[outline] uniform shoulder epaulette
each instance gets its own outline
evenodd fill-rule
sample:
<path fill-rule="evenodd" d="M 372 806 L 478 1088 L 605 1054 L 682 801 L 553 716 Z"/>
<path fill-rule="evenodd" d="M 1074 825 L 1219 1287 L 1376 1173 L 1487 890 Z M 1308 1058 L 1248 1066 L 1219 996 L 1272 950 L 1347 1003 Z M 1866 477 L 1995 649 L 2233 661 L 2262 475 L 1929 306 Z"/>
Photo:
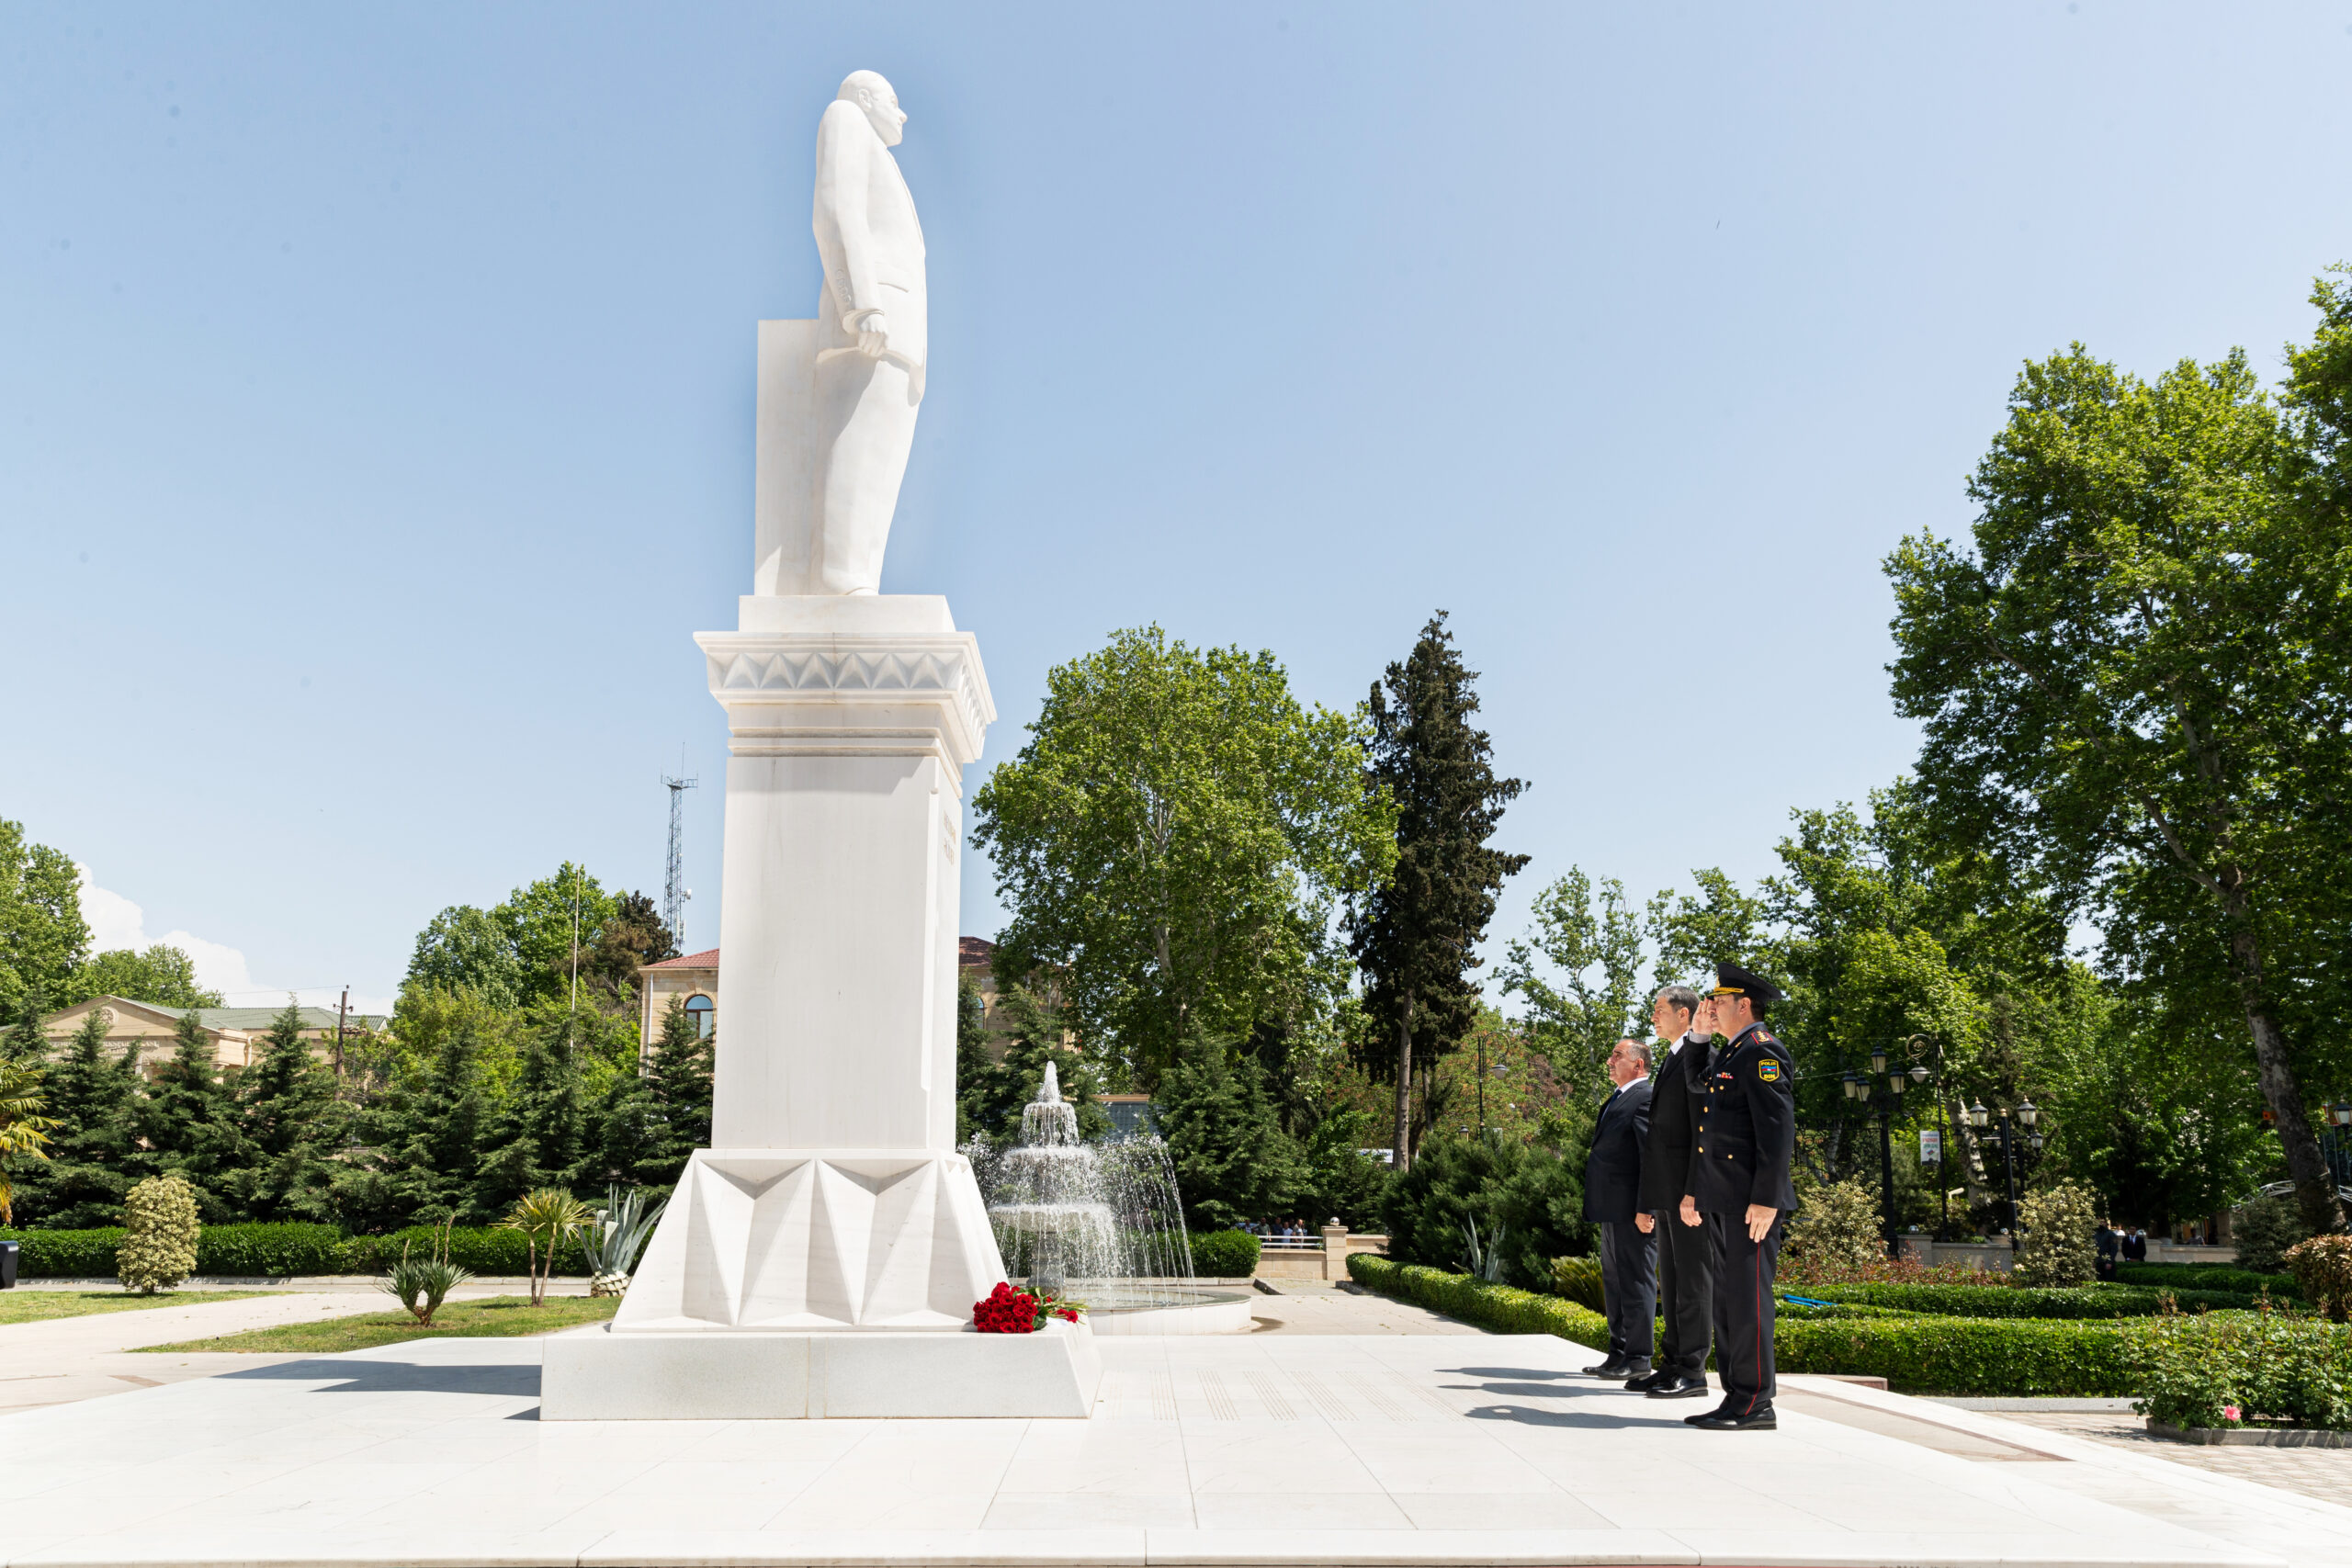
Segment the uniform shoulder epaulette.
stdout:
<path fill-rule="evenodd" d="M 1770 1045 L 1778 1043 L 1776 1037 L 1767 1031 L 1758 1030 L 1754 1037 L 1758 1043 Z"/>

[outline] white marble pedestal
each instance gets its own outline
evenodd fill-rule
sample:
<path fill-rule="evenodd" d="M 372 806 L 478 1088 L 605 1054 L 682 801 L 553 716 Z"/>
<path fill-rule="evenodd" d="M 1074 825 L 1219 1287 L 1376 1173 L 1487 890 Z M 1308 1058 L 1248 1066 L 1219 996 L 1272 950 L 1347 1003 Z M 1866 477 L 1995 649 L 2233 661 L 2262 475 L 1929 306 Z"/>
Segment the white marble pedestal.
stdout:
<path fill-rule="evenodd" d="M 608 1331 L 565 1337 L 546 1363 L 544 1419 L 1089 1415 L 1100 1373 L 1088 1330 L 987 1337 L 969 1330 L 971 1310 L 1005 1275 L 969 1163 L 954 1149 L 961 769 L 978 759 L 992 709 L 976 644 L 936 596 L 752 597 L 742 598 L 738 630 L 700 635 L 710 689 L 729 722 L 712 1148 L 695 1154 Z"/>

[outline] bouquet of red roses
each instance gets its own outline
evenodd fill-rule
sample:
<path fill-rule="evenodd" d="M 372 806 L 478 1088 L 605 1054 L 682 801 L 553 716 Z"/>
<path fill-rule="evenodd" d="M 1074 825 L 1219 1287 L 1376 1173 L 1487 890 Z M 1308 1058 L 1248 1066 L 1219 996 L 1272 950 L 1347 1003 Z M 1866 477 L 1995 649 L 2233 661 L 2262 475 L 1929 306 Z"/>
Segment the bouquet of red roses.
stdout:
<path fill-rule="evenodd" d="M 1045 1292 L 1034 1293 L 1013 1289 L 1008 1282 L 998 1282 L 989 1298 L 975 1303 L 973 1320 L 978 1333 L 1026 1334 L 1043 1329 L 1056 1316 L 1072 1323 L 1079 1321 L 1081 1304 L 1066 1301 Z"/>

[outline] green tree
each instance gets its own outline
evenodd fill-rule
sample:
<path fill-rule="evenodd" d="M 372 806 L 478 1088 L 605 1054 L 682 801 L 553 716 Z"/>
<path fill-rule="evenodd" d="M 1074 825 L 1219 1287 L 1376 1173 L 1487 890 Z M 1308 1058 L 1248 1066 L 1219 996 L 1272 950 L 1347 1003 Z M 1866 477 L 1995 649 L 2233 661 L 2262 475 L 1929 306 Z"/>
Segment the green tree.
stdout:
<path fill-rule="evenodd" d="M 500 1211 L 474 1201 L 490 1110 L 482 1066 L 482 1009 L 452 1010 L 432 1037 L 430 1056 L 399 1078 L 387 1102 L 373 1113 L 370 1135 L 375 1150 L 368 1183 L 344 1198 L 346 1215 L 370 1228 L 388 1230 L 408 1223 L 486 1224 Z"/>
<path fill-rule="evenodd" d="M 1480 995 L 1471 975 L 1484 964 L 1475 951 L 1491 919 L 1500 885 L 1530 858 L 1487 846 L 1507 806 L 1526 786 L 1494 774 L 1488 735 L 1471 722 L 1479 706 L 1473 672 L 1463 664 L 1441 610 L 1427 624 L 1407 660 L 1390 665 L 1367 699 L 1372 730 L 1367 792 L 1393 807 L 1394 863 L 1389 875 L 1363 882 L 1349 916 L 1354 962 L 1365 979 L 1364 1007 L 1373 1026 L 1366 1043 L 1366 1069 L 1395 1081 L 1394 1159 L 1399 1172 L 1411 1168 L 1414 1138 L 1413 1082 L 1465 1035 L 1476 1021 Z"/>
<path fill-rule="evenodd" d="M 1525 999 L 1528 1034 L 1556 1069 L 1577 1086 L 1592 1087 L 1600 1081 L 1600 1068 L 1620 1038 L 1647 1038 L 1649 998 L 1642 984 L 1643 925 L 1619 881 L 1604 878 L 1596 886 L 1580 868 L 1575 867 L 1537 895 L 1532 908 L 1533 934 L 1510 941 L 1499 974 L 1505 993 Z"/>
<path fill-rule="evenodd" d="M 715 1066 L 715 1036 L 705 1037 L 681 998 L 673 996 L 664 1013 L 662 1031 L 651 1063 L 651 1081 L 660 1100 L 668 1133 L 666 1157 L 673 1162 L 673 1174 L 666 1179 L 673 1183 L 687 1156 L 697 1148 L 710 1147 Z"/>
<path fill-rule="evenodd" d="M 175 1029 L 172 1056 L 159 1063 L 137 1117 L 157 1173 L 178 1175 L 189 1187 L 200 1210 L 212 1224 L 232 1220 L 229 1196 L 231 1177 L 252 1163 L 255 1152 L 245 1141 L 235 1102 L 225 1087 L 213 1045 L 193 1010 L 181 1015 Z"/>
<path fill-rule="evenodd" d="M 484 1209 L 503 1213 L 537 1190 L 566 1186 L 578 1179 L 590 1151 L 585 1145 L 586 1120 L 579 1058 L 583 1028 L 579 1017 L 554 1009 L 530 1032 L 514 1088 L 483 1139 L 476 1192 L 476 1204 Z"/>
<path fill-rule="evenodd" d="M 2074 348 L 2024 368 L 2007 422 L 1969 486 L 1980 511 L 1970 550 L 1925 535 L 1907 540 L 1885 563 L 1897 594 L 1897 710 L 1926 724 L 1919 778 L 1952 839 L 1984 843 L 2047 890 L 2056 909 L 2101 914 L 2109 960 L 2128 978 L 2223 998 L 2244 1029 L 2308 1222 L 2339 1229 L 2344 1222 L 2307 1111 L 2303 1071 L 2341 1010 L 2352 862 L 2352 517 L 2343 505 L 2343 374 L 2352 303 L 2324 285 L 2321 342 L 2293 357 L 2290 393 L 2303 423 L 2283 422 L 2239 352 L 2205 367 L 2184 362 L 2149 383 Z"/>
<path fill-rule="evenodd" d="M 1593 1229 L 1582 1217 L 1581 1165 L 1542 1145 L 1520 1142 L 1490 1134 L 1486 1136 L 1433 1138 L 1421 1162 L 1389 1183 L 1383 1203 L 1392 1258 L 1434 1267 L 1457 1268 L 1466 1263 L 1466 1226 L 1474 1220 L 1483 1242 L 1498 1246 L 1506 1259 L 1506 1281 L 1537 1288 L 1550 1278 L 1550 1258 L 1590 1251 Z"/>
<path fill-rule="evenodd" d="M 665 1190 L 676 1184 L 692 1152 L 709 1145 L 713 1053 L 681 998 L 673 997 L 664 1014 L 661 1034 L 641 1072 L 618 1076 L 606 1092 L 599 1122 L 599 1162 L 608 1180 Z"/>
<path fill-rule="evenodd" d="M 139 1145 L 140 1054 L 135 1043 L 121 1058 L 109 1057 L 105 1048 L 112 1014 L 100 1007 L 90 1011 L 46 1075 L 42 1087 L 46 1115 L 54 1119 L 44 1162 L 18 1157 L 9 1162 L 16 1205 L 29 1224 L 46 1228 L 90 1228 L 119 1224 L 125 1194 L 145 1171 L 146 1158 Z"/>
<path fill-rule="evenodd" d="M 1184 1046 L 1178 1063 L 1164 1075 L 1154 1100 L 1155 1116 L 1168 1148 L 1190 1229 L 1213 1230 L 1287 1216 L 1305 1173 L 1298 1145 L 1282 1131 L 1261 1070 L 1254 1059 L 1215 1039 L 1197 1032 Z"/>
<path fill-rule="evenodd" d="M 401 995 L 404 1004 L 412 989 L 430 989 L 452 994 L 468 990 L 493 1007 L 511 1009 L 520 1005 L 526 989 L 523 967 L 511 933 L 494 913 L 468 906 L 454 906 L 442 909 L 418 936 Z"/>
<path fill-rule="evenodd" d="M 45 1160 L 49 1134 L 58 1123 L 46 1114 L 47 1100 L 43 1091 L 44 1073 L 31 1063 L 11 1056 L 0 1056 L 0 1225 L 14 1224 L 14 1190 L 9 1173 L 17 1160 Z"/>
<path fill-rule="evenodd" d="M 157 942 L 143 952 L 115 950 L 98 953 L 74 971 L 62 996 L 66 1006 L 95 997 L 110 996 L 171 1008 L 215 1008 L 223 1005 L 221 994 L 198 986 L 191 956 L 178 948 Z"/>
<path fill-rule="evenodd" d="M 1101 1139 L 1112 1131 L 1108 1111 L 1102 1104 L 1099 1069 L 1083 1054 L 1067 1048 L 1064 1021 L 1047 1000 L 1023 987 L 1016 986 L 1000 994 L 999 1006 L 1004 1048 L 1002 1059 L 978 1074 L 968 1103 L 975 1131 L 999 1143 L 1016 1141 L 1022 1134 L 1024 1107 L 1036 1098 L 1048 1062 L 1055 1063 L 1061 1099 L 1077 1107 L 1080 1133 L 1086 1139 Z"/>
<path fill-rule="evenodd" d="M 957 1145 L 962 1146 L 979 1130 L 983 1101 L 994 1066 L 987 1048 L 984 997 L 969 975 L 959 976 L 956 1019 Z"/>
<path fill-rule="evenodd" d="M 331 1072 L 314 1055 L 297 1004 L 290 998 L 262 1041 L 260 1057 L 239 1075 L 233 1091 L 239 1130 L 249 1163 L 223 1179 L 243 1217 L 261 1222 L 322 1221 L 334 1218 L 332 1159 L 341 1151 L 345 1131 Z"/>
<path fill-rule="evenodd" d="M 1335 904 L 1381 879 L 1392 853 L 1389 810 L 1365 784 L 1361 728 L 1347 716 L 1300 705 L 1271 653 L 1193 649 L 1151 627 L 1117 633 L 1103 650 L 1049 671 L 1044 708 L 1019 756 L 999 767 L 975 797 L 975 841 L 994 854 L 999 893 L 1012 911 L 993 961 L 1000 976 L 1050 974 L 1062 1004 L 1091 1052 L 1118 1056 L 1147 1083 L 1193 1030 L 1240 1037 L 1261 1019 L 1328 1012 L 1344 973 L 1329 934 Z"/>
<path fill-rule="evenodd" d="M 27 841 L 20 823 L 0 819 L 0 1018 L 20 1016 L 30 995 L 51 999 L 67 995 L 73 975 L 87 953 L 91 935 L 80 911 L 78 877 L 69 856 L 52 848 Z"/>

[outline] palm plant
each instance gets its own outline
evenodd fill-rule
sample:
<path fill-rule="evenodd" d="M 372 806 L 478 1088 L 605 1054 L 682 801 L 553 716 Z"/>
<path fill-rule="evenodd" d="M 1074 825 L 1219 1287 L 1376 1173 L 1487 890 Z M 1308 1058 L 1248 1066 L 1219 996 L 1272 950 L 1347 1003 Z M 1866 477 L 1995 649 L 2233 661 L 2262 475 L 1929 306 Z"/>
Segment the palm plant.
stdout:
<path fill-rule="evenodd" d="M 447 1256 L 448 1223 L 443 1223 L 433 1256 L 412 1259 L 408 1244 L 404 1242 L 401 1259 L 392 1265 L 381 1288 L 396 1296 L 422 1326 L 431 1326 L 434 1316 L 450 1290 L 471 1278 L 470 1271 L 450 1262 Z"/>
<path fill-rule="evenodd" d="M 568 1190 L 559 1188 L 544 1188 L 526 1192 L 499 1224 L 526 1235 L 531 1306 L 543 1306 L 547 1277 L 551 1273 L 555 1254 L 563 1238 L 577 1230 L 591 1216 L 587 1206 Z"/>
<path fill-rule="evenodd" d="M 60 1124 L 57 1119 L 40 1114 L 47 1106 L 40 1090 L 43 1076 L 39 1068 L 22 1061 L 0 1060 L 0 1159 L 20 1153 L 46 1160 L 47 1131 Z M 0 1224 L 13 1224 L 12 1189 L 4 1172 L 0 1170 Z"/>
<path fill-rule="evenodd" d="M 591 1277 L 591 1295 L 624 1294 L 638 1257 L 666 1206 L 666 1198 L 648 1208 L 646 1191 L 616 1184 L 608 1188 L 606 1206 L 577 1228 L 577 1234 Z"/>

